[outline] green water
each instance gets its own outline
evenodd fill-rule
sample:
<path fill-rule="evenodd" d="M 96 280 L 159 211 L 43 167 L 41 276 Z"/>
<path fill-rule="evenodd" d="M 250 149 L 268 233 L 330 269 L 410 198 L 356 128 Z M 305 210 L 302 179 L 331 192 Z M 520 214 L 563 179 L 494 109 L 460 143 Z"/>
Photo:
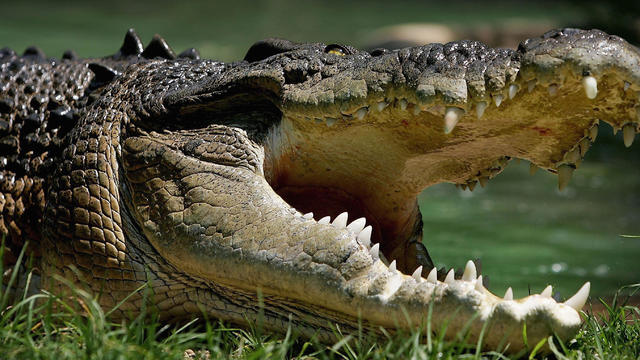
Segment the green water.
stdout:
<path fill-rule="evenodd" d="M 435 261 L 440 265 L 462 267 L 468 258 L 482 258 L 483 273 L 490 277 L 490 288 L 500 294 L 511 284 L 516 295 L 524 295 L 529 291 L 540 291 L 546 284 L 552 284 L 565 296 L 571 294 L 587 279 L 592 281 L 594 294 L 611 294 L 618 286 L 640 281 L 640 239 L 622 238 L 620 234 L 640 234 L 640 165 L 638 151 L 622 149 L 621 140 L 605 139 L 587 155 L 588 161 L 577 171 L 569 188 L 561 194 L 556 191 L 556 176 L 541 172 L 532 177 L 528 176 L 528 163 L 511 164 L 503 174 L 490 182 L 486 189 L 477 188 L 473 193 L 459 191 L 449 184 L 443 184 L 427 189 L 421 199 L 425 225 L 425 240 Z M 176 51 L 196 46 L 204 57 L 228 61 L 242 58 L 250 44 L 259 39 L 276 36 L 302 41 L 340 42 L 361 46 L 371 31 L 387 25 L 417 22 L 431 22 L 473 24 L 493 24 L 525 18 L 529 21 L 552 21 L 561 26 L 575 23 L 585 16 L 583 8 L 555 2 L 494 1 L 490 2 L 449 1 L 445 4 L 422 1 L 339 1 L 286 0 L 264 1 L 237 0 L 232 2 L 198 1 L 181 2 L 162 0 L 153 2 L 114 0 L 101 3 L 81 1 L 54 2 L 38 1 L 4 1 L 0 15 L 0 47 L 9 46 L 20 52 L 27 46 L 37 44 L 50 56 L 60 56 L 65 49 L 74 49 L 80 56 L 101 56 L 118 50 L 127 27 L 135 27 L 146 43 L 155 32 L 163 35 Z"/>
<path fill-rule="evenodd" d="M 245 0 L 223 1 L 196 0 L 185 2 L 169 0 L 144 1 L 112 0 L 100 2 L 75 0 L 60 2 L 40 0 L 16 1 L 3 1 L 0 13 L 0 44 L 22 51 L 28 45 L 38 45 L 48 54 L 59 57 L 65 49 L 72 49 L 82 56 L 100 56 L 117 51 L 127 28 L 134 26 L 146 44 L 155 33 L 161 34 L 177 52 L 192 47 L 198 48 L 203 57 L 229 61 L 241 59 L 250 45 L 258 40 L 270 37 L 282 37 L 297 41 L 313 41 L 347 43 L 357 46 L 361 45 L 372 31 L 388 25 L 422 22 L 473 24 L 495 24 L 507 19 L 520 19 L 574 23 L 585 16 L 583 8 L 556 2 L 532 2 L 525 5 L 526 12 L 523 16 L 523 4 L 507 0 L 487 2 L 471 1 L 402 1 L 360 0 L 352 1 L 330 0 Z"/>
<path fill-rule="evenodd" d="M 467 259 L 481 258 L 484 273 L 490 277 L 490 289 L 501 295 L 508 286 L 513 286 L 514 295 L 524 296 L 530 292 L 539 292 L 549 283 L 564 296 L 572 295 L 586 280 L 592 281 L 592 294 L 610 295 L 621 285 L 640 282 L 640 239 L 620 236 L 624 234 L 640 234 L 640 167 L 638 163 L 638 151 L 623 149 L 621 139 L 608 144 L 604 142 L 594 146 L 581 167 L 575 172 L 569 187 L 562 192 L 557 191 L 557 176 L 543 171 L 529 176 L 529 162 L 513 160 L 501 175 L 490 181 L 486 188 L 477 187 L 473 192 L 457 190 L 452 184 L 440 184 L 425 190 L 420 201 L 425 227 L 425 243 L 438 266 L 463 268 Z M 600 132 L 611 131 L 608 126 Z"/>

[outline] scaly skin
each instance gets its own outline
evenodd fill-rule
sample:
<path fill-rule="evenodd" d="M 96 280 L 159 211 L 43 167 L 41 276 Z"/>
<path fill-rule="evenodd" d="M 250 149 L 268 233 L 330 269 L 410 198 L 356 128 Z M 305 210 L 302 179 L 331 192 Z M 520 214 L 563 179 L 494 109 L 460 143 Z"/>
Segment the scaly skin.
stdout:
<path fill-rule="evenodd" d="M 65 291 L 51 275 L 60 275 L 98 294 L 105 308 L 118 303 L 144 282 L 152 284 L 152 301 L 165 319 L 190 318 L 201 313 L 241 324 L 256 321 L 261 311 L 257 294 L 263 296 L 263 325 L 280 332 L 291 324 L 303 334 L 333 339 L 332 323 L 345 331 L 356 330 L 359 321 L 372 331 L 414 327 L 425 322 L 431 309 L 432 328 L 451 337 L 469 325 L 471 341 L 476 341 L 485 326 L 483 342 L 488 349 L 509 345 L 509 352 L 523 349 L 522 328 L 525 322 L 529 345 L 553 333 L 568 340 L 580 326 L 579 310 L 587 299 L 589 284 L 563 304 L 551 299 L 551 289 L 517 300 L 495 296 L 485 289 L 473 263 L 469 261 L 462 277 L 437 272 L 422 241 L 422 224 L 415 197 L 426 187 L 443 181 L 471 187 L 497 175 L 512 157 L 522 158 L 559 175 L 562 188 L 597 134 L 598 118 L 623 131 L 629 146 L 639 124 L 640 52 L 622 39 L 600 32 L 565 29 L 523 42 L 517 51 L 487 48 L 481 43 L 465 41 L 368 54 L 349 47 L 267 40 L 251 47 L 244 61 L 228 64 L 208 60 L 178 59 L 159 37 L 143 51 L 138 37 L 130 31 L 119 54 L 104 59 L 49 61 L 35 55 L 19 57 L 9 51 L 2 52 L 0 151 L 2 170 L 0 231 L 7 236 L 13 253 L 28 239 L 40 264 L 44 289 Z M 144 298 L 137 293 L 121 307 L 121 317 L 137 313 Z M 347 226 L 344 212 L 366 217 Z M 379 249 L 392 264 L 380 259 Z M 324 216 L 337 217 L 331 225 Z"/>

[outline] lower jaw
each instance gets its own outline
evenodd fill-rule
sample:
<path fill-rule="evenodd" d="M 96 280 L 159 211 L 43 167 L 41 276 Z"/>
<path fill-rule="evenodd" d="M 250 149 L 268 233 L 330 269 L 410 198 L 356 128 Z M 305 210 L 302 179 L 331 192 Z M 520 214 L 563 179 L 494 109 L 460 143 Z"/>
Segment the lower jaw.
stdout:
<path fill-rule="evenodd" d="M 389 213 L 384 214 L 374 211 L 360 198 L 338 188 L 332 187 L 310 186 L 298 186 L 283 186 L 276 189 L 276 193 L 295 209 L 319 222 L 332 222 L 342 214 L 347 213 L 349 222 L 364 218 L 367 224 L 372 228 L 370 240 L 370 244 L 379 244 L 382 260 L 388 264 L 395 259 L 398 270 L 406 274 L 412 274 L 418 266 L 422 266 L 425 277 L 433 267 L 433 263 L 422 242 L 422 224 L 421 215 L 416 205 L 407 208 L 412 210 L 390 218 Z"/>

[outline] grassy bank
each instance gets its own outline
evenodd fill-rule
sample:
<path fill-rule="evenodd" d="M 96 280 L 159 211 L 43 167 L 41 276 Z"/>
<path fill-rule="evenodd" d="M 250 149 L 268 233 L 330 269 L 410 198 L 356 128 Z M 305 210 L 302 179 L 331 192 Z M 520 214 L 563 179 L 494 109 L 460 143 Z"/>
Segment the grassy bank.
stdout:
<path fill-rule="evenodd" d="M 464 334 L 460 334 L 457 341 L 447 342 L 423 330 L 402 334 L 389 334 L 381 339 L 375 339 L 364 334 L 341 334 L 339 329 L 335 330 L 339 340 L 333 344 L 325 344 L 312 340 L 298 338 L 291 327 L 285 335 L 263 334 L 258 328 L 244 329 L 229 327 L 224 324 L 204 319 L 196 319 L 181 326 L 162 324 L 152 312 L 146 312 L 128 322 L 114 322 L 90 295 L 75 289 L 73 295 L 63 299 L 46 293 L 21 297 L 7 305 L 7 292 L 0 293 L 4 305 L 0 317 L 0 359 L 183 359 L 187 355 L 192 359 L 427 359 L 469 358 L 474 359 L 507 359 L 513 356 L 504 353 L 504 349 L 482 350 L 481 343 L 466 343 Z M 607 306 L 607 313 L 596 316 L 585 314 L 585 324 L 575 340 L 565 343 L 551 336 L 540 343 L 529 345 L 529 350 L 515 355 L 525 357 L 548 357 L 562 359 L 636 359 L 640 354 L 640 309 L 615 301 Z M 543 349 L 551 350 L 547 355 L 542 354 Z"/>

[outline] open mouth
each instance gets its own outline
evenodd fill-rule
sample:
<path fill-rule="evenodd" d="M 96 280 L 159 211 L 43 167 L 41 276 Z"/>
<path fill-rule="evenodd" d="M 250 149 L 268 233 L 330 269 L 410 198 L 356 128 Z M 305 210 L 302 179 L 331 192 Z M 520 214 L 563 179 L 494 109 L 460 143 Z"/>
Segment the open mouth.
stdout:
<path fill-rule="evenodd" d="M 479 263 L 469 261 L 464 270 L 437 269 L 422 241 L 423 233 L 421 217 L 416 200 L 419 193 L 431 185 L 447 182 L 464 189 L 483 186 L 502 171 L 513 157 L 532 161 L 532 169 L 542 168 L 557 175 L 559 189 L 566 187 L 574 170 L 578 167 L 598 133 L 598 119 L 604 109 L 610 110 L 612 105 L 591 103 L 598 94 L 625 91 L 624 81 L 605 75 L 598 80 L 591 76 L 582 77 L 564 73 L 561 81 L 554 79 L 541 84 L 537 80 L 520 81 L 508 87 L 501 93 L 465 108 L 449 106 L 436 102 L 425 106 L 404 97 L 377 99 L 364 106 L 328 116 L 291 114 L 284 113 L 281 124 L 272 133 L 266 144 L 265 176 L 274 190 L 290 205 L 310 220 L 348 229 L 375 257 L 380 250 L 380 258 L 390 267 L 417 278 L 435 278 L 446 282 L 455 279 L 476 278 L 480 273 Z M 633 121 L 618 127 L 623 130 L 625 146 L 631 146 L 637 126 Z M 551 296 L 552 287 L 543 290 L 542 295 Z M 503 298 L 513 298 L 510 288 Z"/>

